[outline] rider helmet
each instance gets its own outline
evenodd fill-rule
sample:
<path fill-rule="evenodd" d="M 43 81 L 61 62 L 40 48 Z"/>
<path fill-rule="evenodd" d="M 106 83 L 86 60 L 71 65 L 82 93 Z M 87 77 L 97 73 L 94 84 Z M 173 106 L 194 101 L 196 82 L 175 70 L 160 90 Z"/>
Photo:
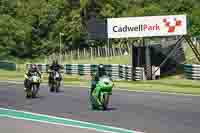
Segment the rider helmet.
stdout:
<path fill-rule="evenodd" d="M 36 64 L 32 64 L 31 68 L 33 69 L 37 69 L 37 68 Z"/>
<path fill-rule="evenodd" d="M 98 70 L 100 74 L 105 74 L 105 69 L 103 64 L 101 64 L 98 66 Z"/>
<path fill-rule="evenodd" d="M 57 60 L 53 60 L 53 63 L 51 64 L 57 65 L 58 63 L 58 61 Z"/>

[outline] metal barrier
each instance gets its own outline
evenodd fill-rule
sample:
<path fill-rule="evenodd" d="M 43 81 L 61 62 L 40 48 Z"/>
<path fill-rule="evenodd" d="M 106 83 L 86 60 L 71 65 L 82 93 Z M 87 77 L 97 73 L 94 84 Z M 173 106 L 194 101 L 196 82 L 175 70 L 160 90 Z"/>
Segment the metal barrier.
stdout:
<path fill-rule="evenodd" d="M 132 76 L 132 66 L 130 65 L 123 65 L 117 64 L 113 64 L 111 65 L 104 65 L 104 66 L 106 70 L 112 78 L 114 80 L 133 80 L 131 79 L 138 80 L 145 80 L 145 75 L 144 68 L 138 67 L 136 68 L 134 72 L 134 76 Z M 65 64 L 64 67 L 64 73 L 70 75 L 78 75 L 82 76 L 87 75 L 92 75 L 96 73 L 97 71 L 98 64 Z M 47 64 L 37 64 L 40 71 L 46 73 L 49 67 L 49 65 Z M 26 64 L 26 69 L 29 68 L 30 68 L 31 64 Z"/>
<path fill-rule="evenodd" d="M 16 70 L 17 69 L 17 65 L 14 63 L 12 63 L 4 61 L 0 61 L 0 69 L 11 70 Z"/>
<path fill-rule="evenodd" d="M 196 80 L 200 80 L 200 65 L 194 64 L 184 64 L 184 73 L 186 78 L 189 79 Z"/>

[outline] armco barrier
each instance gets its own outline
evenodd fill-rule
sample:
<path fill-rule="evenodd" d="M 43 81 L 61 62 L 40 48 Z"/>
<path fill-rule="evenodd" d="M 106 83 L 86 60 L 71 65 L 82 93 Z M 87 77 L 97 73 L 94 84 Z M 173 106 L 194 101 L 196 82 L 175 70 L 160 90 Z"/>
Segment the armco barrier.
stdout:
<path fill-rule="evenodd" d="M 139 80 L 145 80 L 145 73 L 144 68 L 140 67 L 136 67 L 135 70 L 134 74 L 135 72 L 134 77 L 134 78 L 136 81 Z"/>
<path fill-rule="evenodd" d="M 111 65 L 104 65 L 104 66 L 106 70 L 112 78 L 114 80 L 133 80 L 131 79 L 138 80 L 145 80 L 144 68 L 138 67 L 135 69 L 134 73 L 134 77 L 132 77 L 132 66 L 130 65 L 125 65 L 113 64 Z M 64 67 L 64 73 L 70 75 L 78 75 L 82 76 L 87 75 L 94 75 L 92 74 L 96 73 L 98 65 L 96 64 L 65 64 Z M 49 65 L 47 64 L 37 64 L 41 72 L 47 72 Z M 30 68 L 31 64 L 27 64 L 25 69 Z"/>
<path fill-rule="evenodd" d="M 14 63 L 12 63 L 4 61 L 0 61 L 0 69 L 11 70 L 16 70 L 17 68 L 16 64 Z"/>
<path fill-rule="evenodd" d="M 186 78 L 189 79 L 196 80 L 200 80 L 200 65 L 194 64 L 184 64 L 184 73 Z"/>

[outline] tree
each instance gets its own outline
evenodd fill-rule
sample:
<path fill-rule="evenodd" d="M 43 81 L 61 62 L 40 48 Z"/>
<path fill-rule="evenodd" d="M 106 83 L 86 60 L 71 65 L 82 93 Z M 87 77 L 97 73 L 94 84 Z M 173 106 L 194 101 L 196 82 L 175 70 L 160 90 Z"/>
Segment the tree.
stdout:
<path fill-rule="evenodd" d="M 0 42 L 0 50 L 1 55 L 5 57 L 8 55 L 10 55 L 23 58 L 23 57 L 28 56 L 30 57 L 30 54 L 31 50 L 29 46 L 30 41 L 31 27 L 28 25 L 19 21 L 8 15 L 1 15 L 0 18 L 0 37 L 1 35 Z"/>

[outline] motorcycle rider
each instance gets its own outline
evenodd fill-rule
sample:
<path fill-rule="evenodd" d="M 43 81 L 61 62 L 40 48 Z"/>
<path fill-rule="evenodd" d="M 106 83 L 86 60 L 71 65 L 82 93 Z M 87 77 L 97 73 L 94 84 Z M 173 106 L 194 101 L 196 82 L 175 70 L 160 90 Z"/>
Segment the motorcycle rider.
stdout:
<path fill-rule="evenodd" d="M 96 85 L 98 82 L 100 77 L 107 75 L 108 75 L 106 72 L 105 68 L 104 68 L 103 64 L 100 64 L 97 69 L 97 71 L 95 75 L 94 74 L 94 79 L 92 80 L 91 89 L 91 95 L 92 93 L 96 87 Z"/>
<path fill-rule="evenodd" d="M 64 69 L 65 68 L 61 65 L 57 63 L 59 62 L 57 60 L 53 60 L 53 61 L 49 68 L 50 71 L 54 71 L 53 70 L 59 73 L 60 79 L 61 82 L 62 78 L 62 77 L 60 73 L 60 69 Z M 52 76 L 50 73 L 49 78 L 49 84 L 51 81 L 52 77 L 50 76 Z"/>
<path fill-rule="evenodd" d="M 26 91 L 30 86 L 29 78 L 31 77 L 33 73 L 37 72 L 37 73 L 41 79 L 41 73 L 37 67 L 37 65 L 36 64 L 32 64 L 29 70 L 27 70 L 29 71 L 25 73 L 24 88 L 25 86 L 24 90 Z"/>

